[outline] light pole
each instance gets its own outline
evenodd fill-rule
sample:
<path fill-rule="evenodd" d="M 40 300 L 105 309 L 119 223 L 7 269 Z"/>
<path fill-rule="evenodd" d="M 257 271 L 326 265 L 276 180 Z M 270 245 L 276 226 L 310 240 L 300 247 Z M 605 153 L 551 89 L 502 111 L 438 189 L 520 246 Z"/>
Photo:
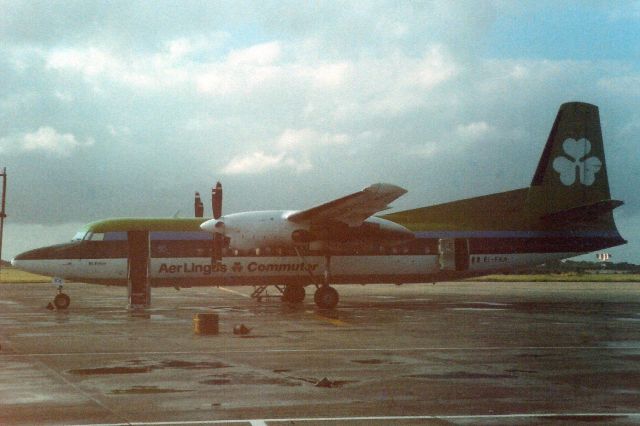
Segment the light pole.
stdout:
<path fill-rule="evenodd" d="M 2 266 L 2 250 L 3 234 L 4 220 L 6 216 L 5 210 L 6 200 L 6 188 L 7 178 L 6 167 L 2 169 L 2 173 L 0 173 L 0 177 L 2 177 L 2 196 L 1 200 L 0 221 L 0 270 Z"/>

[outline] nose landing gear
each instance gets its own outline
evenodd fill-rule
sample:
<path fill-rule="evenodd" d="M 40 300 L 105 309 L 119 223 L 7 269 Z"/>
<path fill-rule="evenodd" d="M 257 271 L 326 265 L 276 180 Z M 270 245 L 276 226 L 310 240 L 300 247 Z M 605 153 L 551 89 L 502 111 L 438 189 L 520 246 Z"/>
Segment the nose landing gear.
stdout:
<path fill-rule="evenodd" d="M 63 279 L 56 277 L 51 281 L 57 288 L 58 294 L 54 297 L 53 304 L 57 310 L 64 310 L 68 308 L 70 304 L 70 297 L 66 294 L 62 292 L 64 281 Z"/>
<path fill-rule="evenodd" d="M 61 288 L 60 291 L 54 298 L 53 302 L 55 306 L 58 310 L 62 310 L 67 309 L 70 304 L 70 297 L 66 294 L 61 292 Z"/>

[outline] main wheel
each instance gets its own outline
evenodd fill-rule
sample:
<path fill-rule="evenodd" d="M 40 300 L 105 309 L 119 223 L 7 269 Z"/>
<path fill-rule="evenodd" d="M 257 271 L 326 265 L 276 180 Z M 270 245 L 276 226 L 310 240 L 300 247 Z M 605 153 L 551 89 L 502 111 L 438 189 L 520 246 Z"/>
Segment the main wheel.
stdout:
<path fill-rule="evenodd" d="M 287 285 L 283 291 L 282 300 L 284 302 L 295 304 L 301 303 L 304 300 L 306 293 L 304 286 L 300 285 Z"/>
<path fill-rule="evenodd" d="M 333 309 L 338 304 L 339 298 L 338 292 L 332 287 L 328 286 L 323 286 L 318 288 L 314 296 L 314 300 L 317 306 L 322 309 Z"/>
<path fill-rule="evenodd" d="M 55 297 L 53 302 L 56 308 L 61 310 L 66 309 L 69 307 L 70 303 L 70 297 L 64 293 L 60 293 L 55 296 Z"/>

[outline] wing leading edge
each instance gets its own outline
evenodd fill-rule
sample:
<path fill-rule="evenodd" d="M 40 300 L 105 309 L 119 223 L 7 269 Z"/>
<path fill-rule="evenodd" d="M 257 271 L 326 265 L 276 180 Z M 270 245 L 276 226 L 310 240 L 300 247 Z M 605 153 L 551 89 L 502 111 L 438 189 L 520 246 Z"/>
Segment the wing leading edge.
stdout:
<path fill-rule="evenodd" d="M 344 223 L 352 227 L 361 225 L 364 221 L 375 213 L 385 210 L 390 208 L 389 203 L 400 197 L 408 191 L 396 185 L 384 183 L 376 183 L 360 191 L 320 205 L 301 211 L 291 214 L 287 219 L 297 223 L 306 222 L 314 225 L 339 222 Z"/>

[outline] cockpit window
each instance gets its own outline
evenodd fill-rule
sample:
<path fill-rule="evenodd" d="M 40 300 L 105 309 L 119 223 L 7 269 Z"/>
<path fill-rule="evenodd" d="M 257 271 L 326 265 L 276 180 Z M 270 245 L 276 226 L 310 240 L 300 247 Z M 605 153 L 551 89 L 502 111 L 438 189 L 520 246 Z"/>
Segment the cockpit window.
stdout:
<path fill-rule="evenodd" d="M 80 241 L 84 239 L 87 233 L 86 229 L 81 231 L 77 232 L 72 239 L 72 241 Z"/>
<path fill-rule="evenodd" d="M 105 234 L 103 233 L 91 233 L 90 238 L 88 235 L 86 239 L 90 239 L 92 241 L 101 241 L 105 239 Z"/>

